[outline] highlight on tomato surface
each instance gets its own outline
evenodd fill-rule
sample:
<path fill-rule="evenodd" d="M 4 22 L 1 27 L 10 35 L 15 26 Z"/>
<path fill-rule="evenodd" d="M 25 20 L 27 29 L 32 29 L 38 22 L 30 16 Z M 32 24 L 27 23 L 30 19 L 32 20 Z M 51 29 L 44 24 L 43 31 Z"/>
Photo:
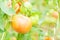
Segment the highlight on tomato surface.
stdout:
<path fill-rule="evenodd" d="M 12 18 L 12 27 L 16 32 L 24 34 L 25 33 L 29 32 L 30 31 L 32 27 L 32 23 L 30 19 L 30 18 L 27 17 L 23 15 L 21 15 L 17 14 L 19 15 L 14 15 Z"/>

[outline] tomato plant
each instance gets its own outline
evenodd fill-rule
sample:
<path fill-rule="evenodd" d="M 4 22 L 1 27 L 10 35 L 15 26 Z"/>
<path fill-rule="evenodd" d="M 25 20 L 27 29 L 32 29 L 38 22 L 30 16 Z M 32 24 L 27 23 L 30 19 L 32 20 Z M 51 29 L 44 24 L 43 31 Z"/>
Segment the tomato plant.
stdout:
<path fill-rule="evenodd" d="M 59 8 L 60 4 L 60 0 L 37 0 L 39 1 L 35 0 L 0 0 L 0 40 L 60 40 L 60 33 L 59 28 L 60 30 L 60 24 L 59 26 L 60 22 L 60 17 L 59 19 L 60 15 L 60 6 Z"/>

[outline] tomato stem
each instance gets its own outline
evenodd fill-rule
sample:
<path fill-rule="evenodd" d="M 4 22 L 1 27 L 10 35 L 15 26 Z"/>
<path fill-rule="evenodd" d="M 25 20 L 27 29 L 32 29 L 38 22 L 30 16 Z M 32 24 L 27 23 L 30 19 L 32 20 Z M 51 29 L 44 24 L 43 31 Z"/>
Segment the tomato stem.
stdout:
<path fill-rule="evenodd" d="M 22 34 L 18 33 L 17 40 L 24 40 L 24 34 Z"/>

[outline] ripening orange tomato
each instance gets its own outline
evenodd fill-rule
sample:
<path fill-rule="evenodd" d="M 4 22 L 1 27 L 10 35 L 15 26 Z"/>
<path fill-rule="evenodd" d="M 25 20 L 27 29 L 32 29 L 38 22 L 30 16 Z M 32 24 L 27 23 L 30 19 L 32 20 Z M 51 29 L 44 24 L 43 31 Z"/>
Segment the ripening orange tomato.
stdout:
<path fill-rule="evenodd" d="M 55 10 L 52 14 L 53 17 L 57 19 L 58 17 L 58 12 L 56 11 Z"/>
<path fill-rule="evenodd" d="M 43 39 L 46 40 L 52 40 L 52 38 L 47 36 Z"/>
<path fill-rule="evenodd" d="M 20 2 L 18 2 L 18 3 L 20 7 L 22 3 Z"/>
<path fill-rule="evenodd" d="M 21 2 L 19 2 L 15 5 L 14 9 L 17 15 L 20 11 Z"/>
<path fill-rule="evenodd" d="M 20 10 L 19 4 L 17 3 L 14 8 L 14 9 L 17 14 Z"/>
<path fill-rule="evenodd" d="M 32 23 L 30 19 L 27 17 L 23 15 L 21 15 L 17 14 L 19 15 L 14 15 L 12 18 L 12 26 L 15 31 L 19 33 L 23 33 L 22 34 L 26 33 L 30 31 L 32 27 Z"/>

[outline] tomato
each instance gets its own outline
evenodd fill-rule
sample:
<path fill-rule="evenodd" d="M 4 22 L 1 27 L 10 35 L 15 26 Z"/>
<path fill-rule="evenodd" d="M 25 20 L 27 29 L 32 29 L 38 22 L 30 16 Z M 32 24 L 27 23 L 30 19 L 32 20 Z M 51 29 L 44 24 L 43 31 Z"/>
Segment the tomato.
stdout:
<path fill-rule="evenodd" d="M 20 7 L 22 3 L 20 2 L 18 2 L 18 3 Z"/>
<path fill-rule="evenodd" d="M 18 14 L 20 11 L 21 2 L 18 2 L 15 6 L 14 8 L 16 13 Z"/>
<path fill-rule="evenodd" d="M 13 29 L 19 33 L 23 33 L 22 34 L 29 32 L 32 27 L 32 23 L 30 19 L 27 17 L 23 15 L 21 15 L 17 14 L 19 15 L 14 15 L 12 18 L 12 25 Z"/>
<path fill-rule="evenodd" d="M 44 40 L 52 40 L 52 38 L 47 36 L 46 36 Z"/>
<path fill-rule="evenodd" d="M 58 12 L 54 11 L 52 14 L 52 15 L 54 18 L 58 18 Z"/>
<path fill-rule="evenodd" d="M 20 10 L 19 4 L 17 3 L 14 8 L 14 9 L 17 14 Z"/>

